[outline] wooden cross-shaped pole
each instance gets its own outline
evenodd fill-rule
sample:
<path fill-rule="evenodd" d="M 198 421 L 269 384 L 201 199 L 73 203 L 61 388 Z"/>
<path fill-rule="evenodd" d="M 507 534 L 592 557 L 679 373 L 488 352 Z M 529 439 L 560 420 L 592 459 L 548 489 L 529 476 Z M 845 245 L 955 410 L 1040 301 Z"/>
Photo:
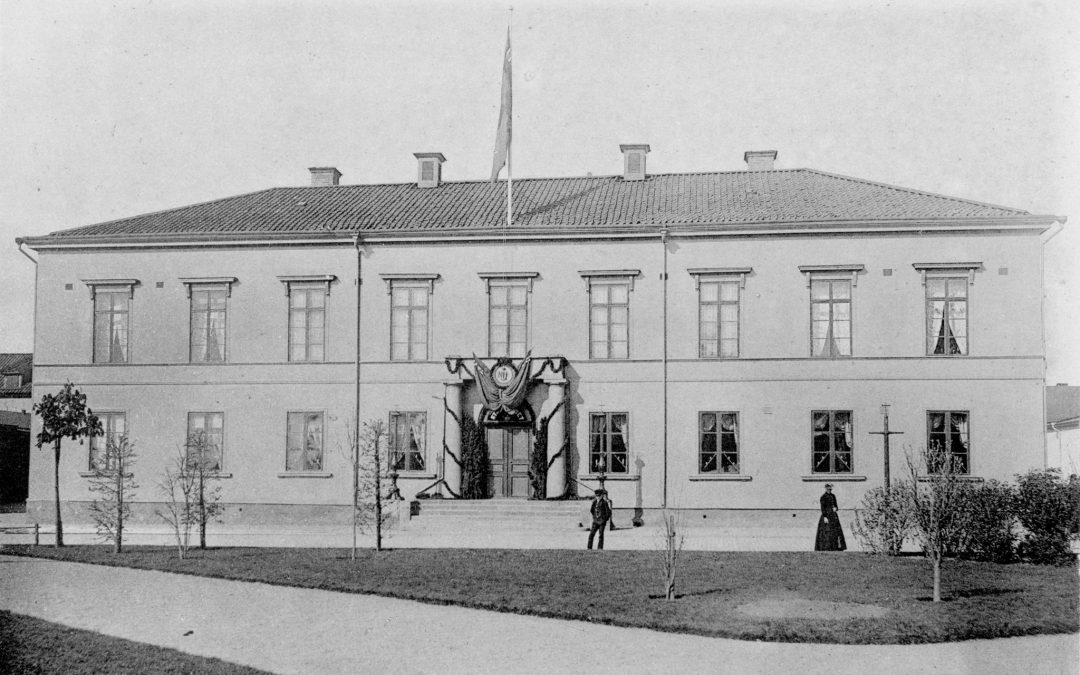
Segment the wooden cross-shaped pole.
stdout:
<path fill-rule="evenodd" d="M 881 409 L 883 416 L 883 431 L 869 433 L 883 436 L 884 446 L 884 485 L 887 492 L 890 485 L 890 463 L 889 440 L 891 435 L 898 435 L 905 432 L 889 431 L 889 404 L 882 404 Z"/>

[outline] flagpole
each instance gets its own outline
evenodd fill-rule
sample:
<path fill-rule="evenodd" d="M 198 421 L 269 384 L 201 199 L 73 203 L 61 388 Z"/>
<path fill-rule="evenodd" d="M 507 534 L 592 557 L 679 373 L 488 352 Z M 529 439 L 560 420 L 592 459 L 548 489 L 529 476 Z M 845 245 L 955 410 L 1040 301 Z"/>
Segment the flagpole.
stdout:
<path fill-rule="evenodd" d="M 507 143 L 507 155 L 506 159 L 508 184 L 507 195 L 507 228 L 512 227 L 512 117 L 512 105 L 509 112 L 508 124 Z M 510 86 L 512 92 L 512 44 L 511 40 L 512 30 L 512 6 L 509 10 L 508 39 L 508 50 L 510 53 L 510 72 L 511 78 Z"/>

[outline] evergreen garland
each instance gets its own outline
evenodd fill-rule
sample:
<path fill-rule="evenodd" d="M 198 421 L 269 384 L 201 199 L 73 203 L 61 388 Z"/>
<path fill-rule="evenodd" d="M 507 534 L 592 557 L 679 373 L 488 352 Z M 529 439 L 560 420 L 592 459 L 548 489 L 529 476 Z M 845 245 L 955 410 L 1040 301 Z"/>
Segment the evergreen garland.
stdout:
<path fill-rule="evenodd" d="M 547 448 L 548 426 L 551 416 L 541 418 L 537 427 L 534 444 L 530 458 L 529 471 L 529 478 L 532 491 L 532 499 L 542 500 L 546 498 L 546 480 L 548 464 L 547 459 Z"/>
<path fill-rule="evenodd" d="M 467 410 L 463 410 L 461 416 L 461 432 L 462 436 L 461 459 L 462 477 L 461 498 L 466 499 L 484 499 L 488 497 L 488 485 L 490 481 L 490 466 L 488 450 L 484 433 Z"/>

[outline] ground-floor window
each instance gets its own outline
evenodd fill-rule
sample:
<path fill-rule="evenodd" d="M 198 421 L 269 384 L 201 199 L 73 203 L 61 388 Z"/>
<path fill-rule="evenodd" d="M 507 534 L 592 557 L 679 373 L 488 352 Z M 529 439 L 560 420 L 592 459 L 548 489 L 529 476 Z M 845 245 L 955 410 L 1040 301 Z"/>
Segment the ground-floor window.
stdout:
<path fill-rule="evenodd" d="M 323 467 L 323 412 L 288 412 L 287 417 L 286 471 L 321 471 Z"/>
<path fill-rule="evenodd" d="M 699 412 L 699 452 L 698 469 L 699 473 L 739 473 L 738 427 L 738 412 Z"/>
<path fill-rule="evenodd" d="M 969 421 L 969 411 L 928 411 L 927 416 L 928 439 L 926 446 L 930 449 L 939 448 L 952 458 L 954 473 L 968 474 L 970 464 Z M 941 465 L 927 467 L 931 473 L 938 473 L 941 469 Z"/>
<path fill-rule="evenodd" d="M 390 465 L 393 470 L 400 471 L 423 471 L 425 467 L 426 445 L 426 412 L 395 412 L 390 413 L 389 436 L 390 458 Z"/>
<path fill-rule="evenodd" d="M 592 413 L 590 429 L 590 453 L 589 464 L 591 472 L 628 473 L 628 454 L 629 440 L 628 413 Z"/>
<path fill-rule="evenodd" d="M 222 412 L 194 412 L 188 414 L 188 422 L 186 452 L 189 462 L 199 462 L 204 470 L 214 472 L 223 470 L 223 420 L 224 416 Z"/>
<path fill-rule="evenodd" d="M 812 467 L 814 473 L 852 473 L 853 434 L 852 411 L 829 410 L 831 411 L 812 411 Z"/>
<path fill-rule="evenodd" d="M 97 416 L 102 426 L 103 436 L 91 436 L 89 446 L 89 470 L 94 471 L 108 469 L 111 462 L 107 452 L 109 444 L 115 446 L 126 432 L 126 415 L 122 412 L 99 412 Z"/>

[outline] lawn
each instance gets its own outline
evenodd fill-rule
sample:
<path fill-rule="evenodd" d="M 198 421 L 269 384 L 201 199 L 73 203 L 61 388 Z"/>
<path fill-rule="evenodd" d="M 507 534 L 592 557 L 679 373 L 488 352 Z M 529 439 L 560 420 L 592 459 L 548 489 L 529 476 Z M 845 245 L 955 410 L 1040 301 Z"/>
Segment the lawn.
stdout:
<path fill-rule="evenodd" d="M 682 552 L 675 601 L 662 600 L 659 553 L 648 551 L 437 549 L 363 550 L 354 563 L 342 549 L 303 549 L 225 548 L 194 551 L 188 560 L 177 560 L 174 548 L 132 547 L 117 556 L 104 546 L 38 547 L 5 545 L 0 552 L 338 591 L 364 593 L 500 611 L 749 640 L 866 644 L 935 642 L 1049 633 L 1066 633 L 1079 631 L 1080 591 L 1076 566 L 1056 567 L 947 560 L 943 567 L 943 603 L 931 603 L 931 569 L 922 557 L 878 557 L 855 553 Z M 794 616 L 790 608 L 819 610 L 811 616 Z"/>
<path fill-rule="evenodd" d="M 107 672 L 116 675 L 142 675 L 150 673 L 185 675 L 195 673 L 205 673 L 217 675 L 258 675 L 261 671 L 215 659 L 191 655 L 174 650 L 102 635 L 94 632 L 69 628 L 35 618 L 0 610 L 0 673 L 18 673 L 28 675 L 40 673 L 63 673 L 67 675 L 76 675 Z"/>

